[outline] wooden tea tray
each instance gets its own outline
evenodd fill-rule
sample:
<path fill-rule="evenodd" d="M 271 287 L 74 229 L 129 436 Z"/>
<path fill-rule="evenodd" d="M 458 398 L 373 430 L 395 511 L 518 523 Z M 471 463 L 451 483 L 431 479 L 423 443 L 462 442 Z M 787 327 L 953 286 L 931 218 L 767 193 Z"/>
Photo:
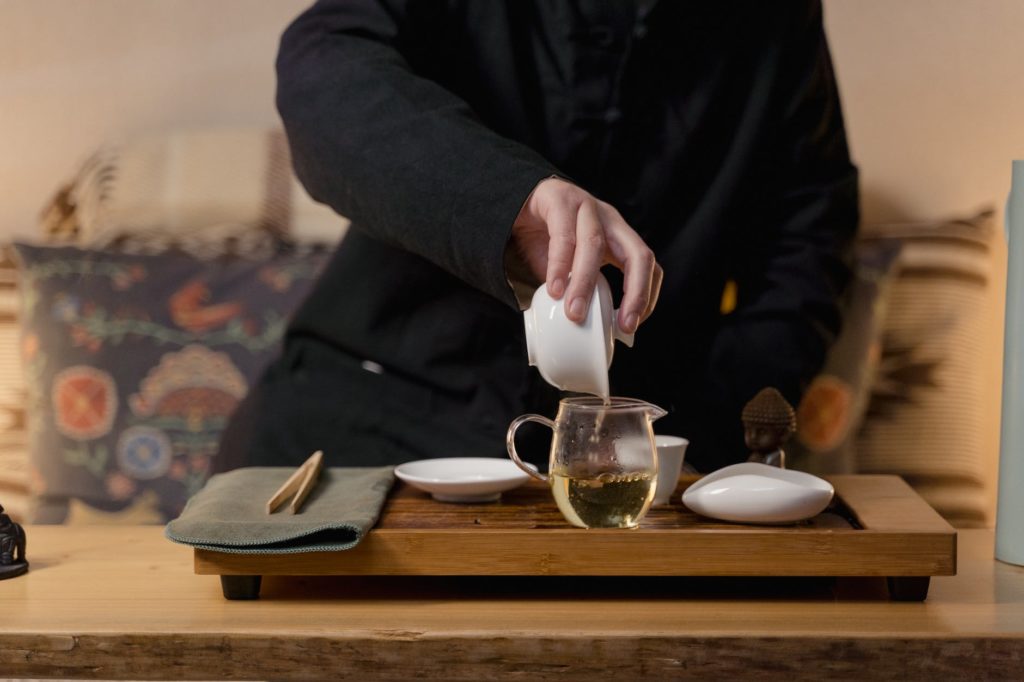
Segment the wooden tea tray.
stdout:
<path fill-rule="evenodd" d="M 888 578 L 891 597 L 903 600 L 924 600 L 931 576 L 956 574 L 956 531 L 899 477 L 874 475 L 830 476 L 837 495 L 829 509 L 811 520 L 794 526 L 755 526 L 717 522 L 692 513 L 679 502 L 682 490 L 697 478 L 683 477 L 670 505 L 652 508 L 637 530 L 571 528 L 558 511 L 546 485 L 533 481 L 504 495 L 499 503 L 466 505 L 437 502 L 428 495 L 396 481 L 377 524 L 355 548 L 346 551 L 267 555 L 232 554 L 195 549 L 195 573 L 221 575 L 225 596 L 230 599 L 257 598 L 261 575 L 384 575 L 655 576 L 871 576 Z"/>

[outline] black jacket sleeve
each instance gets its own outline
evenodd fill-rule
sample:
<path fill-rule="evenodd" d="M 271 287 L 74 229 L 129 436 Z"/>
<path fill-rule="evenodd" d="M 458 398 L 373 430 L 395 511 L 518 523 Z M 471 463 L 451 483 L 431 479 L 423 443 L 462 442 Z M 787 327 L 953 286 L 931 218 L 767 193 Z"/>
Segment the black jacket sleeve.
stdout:
<path fill-rule="evenodd" d="M 517 305 L 503 269 L 504 252 L 514 219 L 534 186 L 557 170 L 531 148 L 502 137 L 485 126 L 463 100 L 412 67 L 430 62 L 431 41 L 438 41 L 430 13 L 413 0 L 320 0 L 288 28 L 282 38 L 277 64 L 278 79 L 277 104 L 288 135 L 297 175 L 312 196 L 352 220 L 353 228 L 366 231 L 376 239 L 421 256 L 477 288 L 513 306 Z"/>
<path fill-rule="evenodd" d="M 849 252 L 859 222 L 857 170 L 850 161 L 837 89 L 823 29 L 820 4 L 815 1 L 792 27 L 787 39 L 778 44 L 778 59 L 765 59 L 777 71 L 769 76 L 775 121 L 766 137 L 763 158 L 752 185 L 759 188 L 755 211 L 759 216 L 738 246 L 742 254 L 734 270 L 738 291 L 737 308 L 725 318 L 713 346 L 708 372 L 710 390 L 718 393 L 715 403 L 724 406 L 733 424 L 743 404 L 764 386 L 775 385 L 796 406 L 809 379 L 821 368 L 828 347 L 840 328 L 838 300 L 850 277 Z"/>

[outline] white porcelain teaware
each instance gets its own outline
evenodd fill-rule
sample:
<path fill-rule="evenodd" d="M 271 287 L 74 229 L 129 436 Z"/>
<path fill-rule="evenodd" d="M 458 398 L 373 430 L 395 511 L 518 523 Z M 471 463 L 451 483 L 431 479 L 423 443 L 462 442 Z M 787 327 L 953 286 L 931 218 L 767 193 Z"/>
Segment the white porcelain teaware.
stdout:
<path fill-rule="evenodd" d="M 687 508 L 701 515 L 728 521 L 757 524 L 793 523 L 815 516 L 826 508 L 834 495 L 833 485 L 818 477 L 804 472 L 757 463 L 741 463 L 722 468 L 704 477 L 689 487 L 681 498 Z"/>
<path fill-rule="evenodd" d="M 527 471 L 536 468 L 528 464 L 522 470 L 506 459 L 479 457 L 454 457 L 422 460 L 404 463 L 395 468 L 394 473 L 401 480 L 432 495 L 437 500 L 447 502 L 473 503 L 497 501 L 502 492 L 518 487 L 530 479 Z"/>
<path fill-rule="evenodd" d="M 658 475 L 656 491 L 653 504 L 658 505 L 668 504 L 677 486 L 681 472 L 686 450 L 689 444 L 688 439 L 671 435 L 657 434 L 655 438 L 658 462 Z"/>
<path fill-rule="evenodd" d="M 612 307 L 611 292 L 607 281 L 600 273 L 587 316 L 582 324 L 577 324 L 565 316 L 565 301 L 552 299 L 544 284 L 534 292 L 530 308 L 524 311 L 525 330 L 529 364 L 537 367 L 542 377 L 550 384 L 562 390 L 597 395 L 603 397 L 609 397 L 608 370 L 611 364 L 616 339 L 632 347 L 634 335 L 620 330 L 617 321 L 617 311 Z"/>

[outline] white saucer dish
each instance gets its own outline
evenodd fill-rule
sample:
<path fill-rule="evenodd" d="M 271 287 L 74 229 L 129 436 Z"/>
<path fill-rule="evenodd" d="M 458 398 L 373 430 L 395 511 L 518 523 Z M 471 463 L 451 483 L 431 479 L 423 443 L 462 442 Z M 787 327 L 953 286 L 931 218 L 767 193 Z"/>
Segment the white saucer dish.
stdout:
<path fill-rule="evenodd" d="M 692 485 L 684 492 L 682 500 L 686 507 L 699 514 L 721 520 L 754 524 L 779 524 L 794 523 L 815 516 L 826 508 L 834 495 L 834 489 L 827 481 L 807 473 L 758 463 L 742 463 L 722 468 L 704 477 Z"/>
<path fill-rule="evenodd" d="M 401 480 L 432 495 L 437 500 L 446 502 L 469 503 L 489 502 L 498 500 L 502 492 L 518 487 L 531 478 L 510 460 L 502 458 L 467 457 L 430 459 L 404 463 L 395 468 L 394 473 Z"/>

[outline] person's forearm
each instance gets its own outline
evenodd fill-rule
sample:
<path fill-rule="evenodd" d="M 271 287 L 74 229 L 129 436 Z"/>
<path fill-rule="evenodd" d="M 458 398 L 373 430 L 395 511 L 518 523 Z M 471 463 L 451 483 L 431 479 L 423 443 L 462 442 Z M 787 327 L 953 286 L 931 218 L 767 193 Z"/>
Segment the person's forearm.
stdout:
<path fill-rule="evenodd" d="M 500 136 L 481 123 L 463 101 L 433 81 L 417 75 L 406 60 L 399 37 L 403 3 L 385 8 L 383 3 L 363 0 L 356 2 L 321 2 L 298 19 L 283 36 L 278 61 L 278 106 L 288 134 L 297 174 L 311 195 L 352 220 L 354 228 L 369 231 L 375 238 L 422 256 L 470 284 L 514 306 L 514 299 L 504 274 L 504 254 L 514 220 L 524 201 L 540 180 L 557 172 L 544 158 L 526 146 Z M 414 27 L 403 27 L 402 35 L 415 34 Z"/>

